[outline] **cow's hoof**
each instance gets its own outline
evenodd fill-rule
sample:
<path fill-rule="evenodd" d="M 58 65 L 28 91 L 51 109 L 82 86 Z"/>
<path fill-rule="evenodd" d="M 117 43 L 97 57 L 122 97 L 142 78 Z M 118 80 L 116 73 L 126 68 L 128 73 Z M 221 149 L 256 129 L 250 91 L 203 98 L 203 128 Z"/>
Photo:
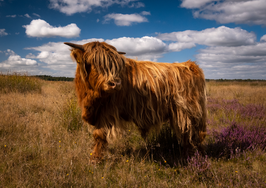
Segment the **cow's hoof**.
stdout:
<path fill-rule="evenodd" d="M 90 164 L 93 165 L 95 165 L 99 162 L 96 160 L 90 160 Z"/>
<path fill-rule="evenodd" d="M 91 165 L 96 165 L 100 163 L 101 161 L 97 158 L 93 158 L 95 159 L 91 159 L 90 162 Z"/>

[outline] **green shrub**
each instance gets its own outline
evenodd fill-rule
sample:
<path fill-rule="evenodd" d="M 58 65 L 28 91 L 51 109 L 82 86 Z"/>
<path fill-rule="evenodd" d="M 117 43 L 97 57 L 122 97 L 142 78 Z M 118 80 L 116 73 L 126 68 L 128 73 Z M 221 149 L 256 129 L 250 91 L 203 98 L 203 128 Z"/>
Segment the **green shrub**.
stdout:
<path fill-rule="evenodd" d="M 81 116 L 81 110 L 78 106 L 77 103 L 77 99 L 74 95 L 67 99 L 67 100 L 63 106 L 62 108 L 61 115 L 62 113 L 61 122 L 63 126 L 63 127 L 67 128 L 68 131 L 78 130 L 82 127 L 83 123 Z"/>
<path fill-rule="evenodd" d="M 31 77 L 26 74 L 15 73 L 7 74 L 0 73 L 0 92 L 2 93 L 17 92 L 22 93 L 33 92 L 37 92 L 41 93 L 41 90 L 42 84 L 41 80 L 34 77 Z"/>

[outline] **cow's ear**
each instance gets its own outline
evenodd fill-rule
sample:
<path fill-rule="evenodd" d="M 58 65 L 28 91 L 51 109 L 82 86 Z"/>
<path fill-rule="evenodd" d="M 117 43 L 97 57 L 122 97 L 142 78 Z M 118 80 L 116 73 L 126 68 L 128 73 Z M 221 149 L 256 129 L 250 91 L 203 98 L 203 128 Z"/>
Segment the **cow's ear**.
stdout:
<path fill-rule="evenodd" d="M 81 64 L 82 60 L 83 62 L 83 58 L 84 52 L 83 51 L 74 49 L 73 51 L 72 49 L 71 55 L 72 59 L 78 63 L 79 64 Z"/>
<path fill-rule="evenodd" d="M 74 62 L 75 61 L 76 61 L 78 65 L 76 66 L 79 66 L 80 74 L 82 78 L 82 79 L 84 82 L 90 73 L 91 71 L 91 65 L 86 62 L 83 57 L 84 56 L 84 52 L 78 49 L 72 49 L 71 56 Z"/>

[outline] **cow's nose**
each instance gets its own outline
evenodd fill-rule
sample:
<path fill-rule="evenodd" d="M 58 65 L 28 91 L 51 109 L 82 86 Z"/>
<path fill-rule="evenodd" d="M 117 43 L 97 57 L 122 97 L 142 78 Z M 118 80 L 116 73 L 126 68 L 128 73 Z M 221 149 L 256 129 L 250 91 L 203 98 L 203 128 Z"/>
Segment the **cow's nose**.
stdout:
<path fill-rule="evenodd" d="M 109 81 L 108 85 L 113 89 L 116 87 L 117 83 L 113 81 Z"/>

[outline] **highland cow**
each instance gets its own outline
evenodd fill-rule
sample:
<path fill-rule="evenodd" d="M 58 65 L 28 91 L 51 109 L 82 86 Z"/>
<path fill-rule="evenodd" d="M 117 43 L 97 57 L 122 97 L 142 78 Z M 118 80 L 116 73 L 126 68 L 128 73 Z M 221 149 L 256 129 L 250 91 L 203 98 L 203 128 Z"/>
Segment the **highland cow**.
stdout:
<path fill-rule="evenodd" d="M 72 47 L 71 56 L 77 63 L 75 79 L 75 86 L 79 104 L 82 109 L 82 119 L 93 127 L 93 135 L 95 143 L 91 158 L 91 162 L 98 162 L 103 156 L 103 152 L 110 140 L 115 138 L 121 131 L 126 129 L 130 122 L 134 122 L 144 139 L 152 128 L 158 130 L 168 121 L 170 126 L 174 131 L 178 139 L 183 147 L 190 148 L 199 149 L 206 135 L 206 91 L 205 80 L 203 72 L 194 62 L 190 61 L 179 63 L 160 63 L 148 61 L 139 61 L 131 59 L 125 57 L 123 52 L 118 52 L 116 48 L 104 42 L 91 42 L 83 45 L 79 45 L 71 43 L 64 43 Z"/>

